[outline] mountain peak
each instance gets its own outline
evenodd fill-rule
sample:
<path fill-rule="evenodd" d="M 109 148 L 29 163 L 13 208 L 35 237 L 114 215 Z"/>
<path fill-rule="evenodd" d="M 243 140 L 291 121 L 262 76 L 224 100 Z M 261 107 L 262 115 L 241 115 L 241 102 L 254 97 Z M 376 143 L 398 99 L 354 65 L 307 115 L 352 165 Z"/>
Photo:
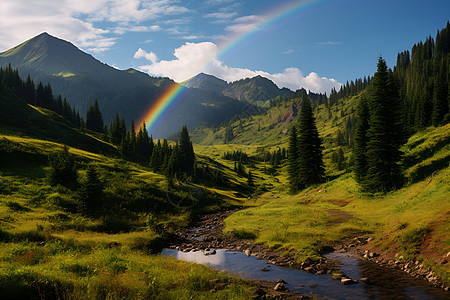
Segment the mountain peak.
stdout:
<path fill-rule="evenodd" d="M 94 64 L 101 63 L 94 59 L 91 55 L 83 52 L 71 43 L 62 39 L 53 36 L 46 32 L 43 32 L 38 35 L 7 51 L 0 54 L 0 59 L 3 58 L 13 65 L 16 68 L 22 69 L 43 70 L 50 74 L 63 74 L 67 73 L 74 74 L 79 74 L 85 69 L 91 69 Z"/>
<path fill-rule="evenodd" d="M 223 91 L 227 87 L 228 83 L 225 81 L 212 75 L 207 74 L 203 73 L 200 73 L 195 76 L 183 82 L 182 84 L 187 87 L 192 88 L 200 88 L 209 90 L 213 90 L 219 92 Z"/>

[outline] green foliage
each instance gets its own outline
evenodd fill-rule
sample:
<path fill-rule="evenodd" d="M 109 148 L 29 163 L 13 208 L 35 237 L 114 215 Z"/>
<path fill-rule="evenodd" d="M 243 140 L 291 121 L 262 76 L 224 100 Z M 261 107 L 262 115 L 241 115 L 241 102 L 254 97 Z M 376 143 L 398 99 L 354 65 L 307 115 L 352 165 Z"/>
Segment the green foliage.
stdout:
<path fill-rule="evenodd" d="M 256 234 L 250 231 L 243 229 L 234 229 L 226 233 L 230 235 L 233 237 L 240 239 L 251 239 L 253 240 L 257 238 Z"/>
<path fill-rule="evenodd" d="M 297 174 L 298 154 L 298 150 L 297 133 L 296 128 L 297 127 L 293 126 L 290 133 L 288 153 L 289 153 L 288 158 L 288 176 L 290 184 L 290 188 L 291 192 L 297 192 L 300 185 L 299 183 L 299 179 Z"/>
<path fill-rule="evenodd" d="M 99 107 L 97 99 L 96 99 L 94 104 L 90 105 L 87 111 L 86 120 L 86 128 L 90 130 L 103 133 L 104 131 L 104 127 L 103 118 L 101 113 Z"/>
<path fill-rule="evenodd" d="M 300 184 L 297 189 L 300 189 L 314 184 L 321 183 L 324 179 L 324 172 L 325 172 L 322 153 L 323 147 L 316 127 L 311 105 L 309 99 L 304 99 L 301 103 L 301 107 L 299 119 L 299 133 L 297 143 L 297 153 L 298 157 L 297 162 L 297 177 Z"/>
<path fill-rule="evenodd" d="M 364 178 L 362 182 L 362 187 L 366 190 L 372 192 L 386 192 L 397 188 L 401 186 L 403 181 L 403 176 L 399 164 L 402 157 L 402 153 L 399 148 L 405 142 L 405 136 L 402 125 L 402 120 L 401 105 L 398 92 L 398 85 L 393 73 L 388 71 L 385 60 L 380 57 L 377 66 L 377 71 L 372 79 L 371 96 L 368 103 L 370 116 L 369 121 L 369 127 L 367 131 L 367 144 L 366 148 L 367 170 Z M 361 175 L 357 172 L 357 176 Z"/>
<path fill-rule="evenodd" d="M 80 184 L 80 198 L 81 210 L 84 214 L 89 215 L 95 215 L 99 213 L 103 207 L 104 195 L 103 191 L 104 185 L 99 176 L 95 166 L 90 164 L 88 167 L 86 176 L 83 179 Z"/>
<path fill-rule="evenodd" d="M 397 65 L 394 70 L 400 80 L 400 96 L 403 102 L 404 120 L 405 127 L 412 133 L 431 125 L 445 124 L 444 120 L 445 116 L 448 111 L 448 96 L 449 84 L 448 67 L 450 59 L 450 48 L 448 45 L 450 34 L 450 24 L 448 21 L 446 27 L 438 31 L 434 40 L 431 36 L 426 38 L 425 42 L 421 41 L 415 44 L 410 51 L 405 51 L 398 54 L 397 61 Z"/>
<path fill-rule="evenodd" d="M 30 209 L 29 208 L 22 205 L 14 201 L 8 201 L 7 203 L 6 201 L 6 206 L 10 209 L 17 212 L 25 211 L 30 211 Z"/>
<path fill-rule="evenodd" d="M 369 111 L 367 100 L 365 98 L 361 98 L 357 108 L 357 118 L 354 141 L 355 141 L 355 145 L 353 149 L 353 158 L 354 164 L 353 168 L 355 179 L 359 184 L 363 184 L 367 174 L 367 153 L 366 155 L 368 139 L 367 135 L 369 128 L 369 120 L 370 116 Z"/>
<path fill-rule="evenodd" d="M 69 152 L 68 147 L 64 145 L 64 149 L 60 153 L 51 155 L 49 157 L 49 169 L 47 175 L 48 182 L 52 185 L 55 186 L 59 184 L 68 187 L 73 188 L 77 188 L 77 183 L 78 175 L 74 158 Z"/>
<path fill-rule="evenodd" d="M 194 163 L 195 161 L 195 156 L 193 148 L 192 143 L 190 139 L 188 131 L 187 126 L 183 126 L 180 136 L 179 147 L 178 157 L 179 165 L 179 171 L 183 173 L 193 174 Z"/>
<path fill-rule="evenodd" d="M 404 232 L 401 237 L 402 241 L 410 244 L 414 244 L 416 245 L 422 241 L 423 241 L 425 235 L 431 231 L 426 227 L 418 227 L 420 228 L 415 228 L 409 231 Z"/>
<path fill-rule="evenodd" d="M 251 171 L 249 170 L 247 177 L 247 182 L 248 186 L 252 186 L 254 185 L 253 178 Z"/>

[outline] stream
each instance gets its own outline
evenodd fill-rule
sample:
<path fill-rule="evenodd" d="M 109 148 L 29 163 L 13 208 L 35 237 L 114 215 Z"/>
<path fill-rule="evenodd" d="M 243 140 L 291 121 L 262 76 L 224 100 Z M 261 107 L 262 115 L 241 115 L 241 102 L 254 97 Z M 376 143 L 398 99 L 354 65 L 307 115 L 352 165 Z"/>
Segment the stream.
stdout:
<path fill-rule="evenodd" d="M 162 255 L 169 255 L 181 260 L 204 264 L 219 270 L 224 270 L 245 279 L 253 279 L 271 281 L 282 279 L 287 282 L 286 287 L 290 290 L 306 295 L 314 295 L 321 298 L 334 299 L 449 299 L 449 293 L 437 288 L 430 287 L 426 282 L 406 276 L 397 270 L 387 270 L 372 262 L 362 260 L 354 255 L 335 252 L 324 256 L 328 259 L 333 259 L 339 261 L 340 269 L 351 278 L 359 280 L 357 284 L 345 285 L 333 279 L 331 275 L 323 275 L 311 274 L 298 269 L 285 268 L 270 264 L 253 256 L 248 256 L 242 252 L 230 251 L 223 249 L 215 249 L 216 253 L 206 255 L 201 251 L 195 251 L 185 252 L 173 249 L 163 249 Z M 364 277 L 368 278 L 368 283 L 362 283 L 359 279 Z M 264 267 L 269 271 L 260 271 Z"/>
<path fill-rule="evenodd" d="M 162 255 L 169 255 L 181 260 L 204 264 L 216 269 L 226 271 L 241 278 L 276 282 L 279 278 L 287 282 L 286 288 L 304 295 L 315 296 L 328 299 L 450 299 L 450 293 L 442 289 L 432 287 L 426 281 L 414 278 L 397 269 L 382 267 L 369 260 L 364 260 L 353 254 L 337 252 L 328 253 L 325 257 L 336 262 L 339 270 L 343 272 L 350 278 L 356 280 L 355 284 L 345 285 L 335 279 L 329 274 L 312 274 L 302 270 L 274 265 L 263 259 L 259 259 L 253 255 L 248 256 L 242 252 L 225 249 L 221 247 L 213 247 L 208 251 L 201 251 L 190 249 L 179 250 L 166 248 L 162 251 Z M 201 242 L 208 237 L 208 231 L 221 232 L 220 226 L 211 227 L 207 230 L 203 228 L 190 228 L 185 235 L 193 242 Z M 368 278 L 364 283 L 360 278 Z"/>

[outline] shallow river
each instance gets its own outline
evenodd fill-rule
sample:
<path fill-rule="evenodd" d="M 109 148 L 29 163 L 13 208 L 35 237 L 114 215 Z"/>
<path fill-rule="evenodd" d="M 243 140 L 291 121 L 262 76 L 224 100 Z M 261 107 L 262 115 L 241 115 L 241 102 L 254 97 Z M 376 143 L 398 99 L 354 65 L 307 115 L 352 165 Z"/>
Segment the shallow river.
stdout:
<path fill-rule="evenodd" d="M 204 264 L 219 270 L 224 270 L 241 278 L 274 281 L 281 279 L 286 280 L 286 288 L 305 294 L 311 294 L 330 299 L 450 299 L 450 294 L 440 289 L 429 287 L 426 282 L 408 277 L 402 271 L 383 268 L 372 262 L 362 260 L 352 254 L 332 253 L 325 256 L 330 259 L 337 259 L 340 263 L 340 268 L 347 276 L 358 281 L 358 284 L 344 285 L 334 279 L 329 275 L 321 275 L 311 274 L 298 269 L 284 268 L 270 264 L 253 256 L 248 257 L 242 252 L 229 251 L 225 249 L 216 249 L 216 255 L 204 255 L 202 251 L 192 252 L 184 252 L 172 249 L 164 249 L 162 254 L 172 256 L 182 260 Z M 370 284 L 363 283 L 358 280 L 367 277 Z M 267 272 L 261 271 L 262 268 L 267 268 Z"/>

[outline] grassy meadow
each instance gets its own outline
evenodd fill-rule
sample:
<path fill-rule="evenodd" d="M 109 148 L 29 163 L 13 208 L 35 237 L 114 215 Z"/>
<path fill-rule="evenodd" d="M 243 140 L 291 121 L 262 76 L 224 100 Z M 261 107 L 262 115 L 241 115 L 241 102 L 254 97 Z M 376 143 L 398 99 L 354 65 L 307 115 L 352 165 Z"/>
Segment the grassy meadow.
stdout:
<path fill-rule="evenodd" d="M 399 190 L 385 194 L 374 195 L 361 193 L 350 172 L 335 170 L 329 159 L 325 159 L 329 170 L 329 179 L 326 183 L 306 189 L 295 195 L 289 193 L 285 165 L 272 177 L 261 172 L 261 165 L 250 168 L 255 177 L 256 185 L 262 185 L 266 182 L 273 182 L 272 190 L 250 201 L 255 207 L 240 211 L 225 219 L 225 232 L 247 232 L 249 236 L 255 236 L 255 242 L 261 242 L 275 248 L 279 248 L 298 255 L 300 261 L 309 258 L 320 258 L 321 251 L 327 246 L 346 240 L 361 236 L 374 237 L 373 247 L 392 254 L 400 253 L 405 260 L 415 260 L 424 261 L 426 265 L 434 266 L 436 271 L 445 281 L 449 282 L 450 267 L 448 263 L 442 265 L 438 263 L 450 250 L 450 229 L 449 225 L 450 205 L 450 171 L 448 164 L 450 157 L 450 125 L 436 128 L 429 128 L 411 137 L 402 149 L 405 154 L 403 164 L 408 184 Z M 252 153 L 254 147 L 249 147 L 247 152 Z M 219 146 L 212 146 L 215 152 Z"/>
<path fill-rule="evenodd" d="M 101 214 L 87 215 L 80 212 L 78 190 L 60 186 L 50 186 L 46 178 L 49 155 L 61 152 L 63 148 L 62 144 L 22 136 L 0 135 L 0 146 L 3 150 L 0 159 L 0 277 L 0 293 L 3 297 L 24 299 L 29 298 L 124 299 L 185 299 L 189 298 L 210 299 L 240 299 L 250 297 L 250 286 L 245 282 L 228 275 L 200 265 L 184 262 L 157 254 L 176 229 L 188 225 L 194 214 L 215 210 L 243 202 L 231 192 L 204 187 L 209 200 L 201 202 L 192 210 L 177 208 L 167 201 L 166 189 L 167 183 L 165 176 L 152 172 L 144 167 L 118 159 L 74 148 L 68 150 L 75 159 L 80 179 L 84 178 L 88 165 L 94 165 L 105 185 L 103 210 Z M 176 197 L 183 199 L 184 195 L 170 194 L 178 204 Z"/>

